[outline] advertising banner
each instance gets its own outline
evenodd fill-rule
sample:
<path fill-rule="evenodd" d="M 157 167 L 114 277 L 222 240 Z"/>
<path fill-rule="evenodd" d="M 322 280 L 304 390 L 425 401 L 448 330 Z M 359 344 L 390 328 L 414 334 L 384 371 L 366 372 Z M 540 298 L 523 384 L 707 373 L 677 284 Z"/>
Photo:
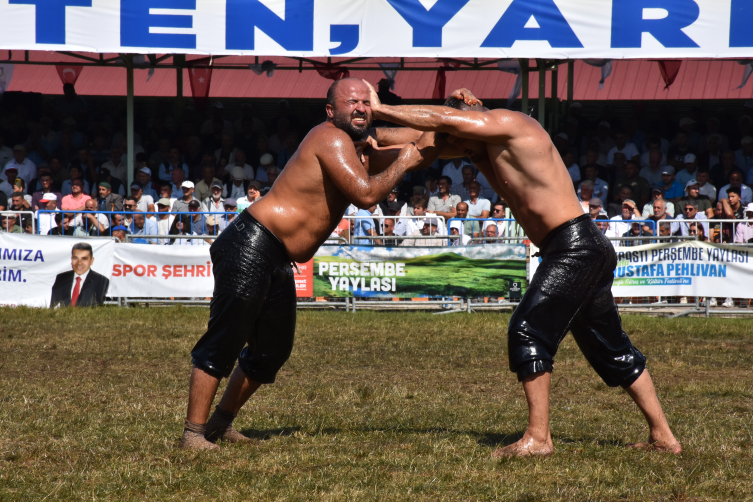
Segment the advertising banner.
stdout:
<path fill-rule="evenodd" d="M 598 59 L 638 58 L 749 58 L 753 40 L 753 2 L 747 0 L 302 0 L 9 0 L 0 2 L 0 49 L 16 49 L 118 53 L 236 54 L 304 57 L 355 56 L 378 57 L 440 57 Z"/>
<path fill-rule="evenodd" d="M 313 261 L 314 297 L 335 297 L 507 297 L 512 283 L 520 283 L 516 287 L 526 288 L 526 246 L 522 244 L 491 244 L 482 246 L 471 246 L 427 248 L 390 247 L 378 248 L 355 246 L 322 246 L 316 254 Z"/>
<path fill-rule="evenodd" d="M 214 282 L 209 246 L 162 246 L 138 244 L 118 244 L 115 248 L 112 270 L 112 279 L 109 296 L 114 297 L 145 298 L 211 298 L 213 294 Z M 299 275 L 294 269 L 297 297 L 312 297 L 312 263 L 298 264 Z"/>
<path fill-rule="evenodd" d="M 753 298 L 753 261 L 751 256 L 753 248 L 720 244 L 712 244 L 699 241 L 687 241 L 680 243 L 671 243 L 615 248 L 618 262 L 612 292 L 615 297 L 664 296 L 696 296 Z M 540 258 L 533 258 L 531 262 L 530 273 L 534 274 Z M 533 245 L 530 252 L 534 253 Z"/>
<path fill-rule="evenodd" d="M 93 239 L 69 237 L 0 233 L 0 306 L 17 306 L 46 307 L 50 306 L 52 297 L 56 298 L 56 304 L 70 305 L 76 284 L 72 258 L 74 244 L 84 243 L 91 246 L 94 255 L 79 251 L 76 255 L 83 255 L 77 270 L 79 278 L 83 277 L 83 283 L 79 283 L 77 302 L 79 306 L 101 304 L 107 292 L 113 265 L 114 239 Z"/>

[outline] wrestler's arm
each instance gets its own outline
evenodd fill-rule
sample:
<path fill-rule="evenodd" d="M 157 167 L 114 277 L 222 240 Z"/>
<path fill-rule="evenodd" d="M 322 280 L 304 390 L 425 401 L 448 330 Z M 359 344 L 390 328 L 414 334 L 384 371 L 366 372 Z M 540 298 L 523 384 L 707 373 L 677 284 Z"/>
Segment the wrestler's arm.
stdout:
<path fill-rule="evenodd" d="M 391 190 L 395 186 L 401 181 L 406 173 L 423 167 L 431 163 L 436 157 L 437 150 L 433 140 L 433 135 L 427 136 L 424 143 L 407 145 L 399 151 L 396 159 L 385 169 L 371 176 L 361 162 L 351 139 L 342 131 L 333 129 L 327 132 L 329 136 L 324 142 L 327 147 L 321 148 L 317 155 L 318 159 L 335 184 L 351 203 L 360 208 L 367 208 L 372 206 L 385 198 Z"/>
<path fill-rule="evenodd" d="M 374 139 L 380 147 L 401 147 L 409 143 L 418 141 L 423 132 L 418 130 L 407 127 L 401 127 L 397 128 L 371 128 L 368 135 Z M 464 157 L 465 153 L 460 149 L 449 143 L 444 142 L 444 146 L 439 153 L 438 157 L 442 159 L 451 159 Z M 439 139 L 443 139 L 440 135 Z"/>

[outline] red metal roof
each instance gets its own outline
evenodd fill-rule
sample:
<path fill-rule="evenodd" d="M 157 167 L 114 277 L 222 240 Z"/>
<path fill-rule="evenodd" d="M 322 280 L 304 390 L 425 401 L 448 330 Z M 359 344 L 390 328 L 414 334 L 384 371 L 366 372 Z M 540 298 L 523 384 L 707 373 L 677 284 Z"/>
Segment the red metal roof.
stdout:
<path fill-rule="evenodd" d="M 611 76 L 606 80 L 603 90 L 599 90 L 600 68 L 590 66 L 581 61 L 575 61 L 574 100 L 624 100 L 753 99 L 753 81 L 742 89 L 734 89 L 741 83 L 745 67 L 730 60 L 684 60 L 674 84 L 666 91 L 656 62 L 649 60 L 614 60 Z M 277 70 L 271 78 L 245 70 L 214 69 L 209 97 L 260 98 L 323 98 L 332 81 L 322 77 L 315 71 Z M 446 91 L 466 86 L 482 99 L 506 99 L 515 82 L 515 76 L 501 71 L 447 71 Z M 124 96 L 126 92 L 126 69 L 119 67 L 85 67 L 75 87 L 80 95 Z M 62 85 L 54 66 L 16 64 L 9 90 L 37 92 L 50 95 L 62 94 Z M 148 83 L 146 69 L 136 69 L 135 74 L 135 96 L 172 97 L 176 95 L 176 69 L 157 69 Z M 436 71 L 403 71 L 398 73 L 395 92 L 406 99 L 431 99 L 436 75 Z M 52 52 L 35 51 L 30 53 L 31 61 L 77 63 L 78 59 Z M 380 71 L 358 69 L 358 62 L 348 65 L 351 76 L 376 82 L 384 76 Z M 560 65 L 557 96 L 566 97 L 567 65 Z M 246 65 L 255 61 L 253 57 L 232 56 L 217 60 L 223 64 Z M 538 99 L 538 72 L 530 72 L 529 99 Z M 429 68 L 441 65 L 436 60 L 411 58 L 410 62 Z M 187 70 L 184 70 L 183 92 L 186 97 L 191 95 Z M 291 59 L 271 57 L 274 62 L 291 65 Z M 0 51 L 0 60 L 7 58 L 8 51 Z M 379 62 L 399 61 L 380 57 Z M 547 96 L 550 92 L 550 82 L 547 78 Z M 114 53 L 104 57 L 116 57 Z"/>

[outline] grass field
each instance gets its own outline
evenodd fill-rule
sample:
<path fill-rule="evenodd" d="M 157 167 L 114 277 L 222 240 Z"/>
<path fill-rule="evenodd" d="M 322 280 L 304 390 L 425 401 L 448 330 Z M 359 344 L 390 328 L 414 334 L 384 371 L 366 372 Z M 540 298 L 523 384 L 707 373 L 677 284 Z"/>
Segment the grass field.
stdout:
<path fill-rule="evenodd" d="M 276 384 L 262 388 L 240 413 L 235 426 L 256 439 L 251 447 L 227 446 L 218 452 L 185 452 L 175 448 L 182 429 L 190 365 L 189 352 L 206 324 L 208 310 L 178 308 L 71 310 L 0 309 L 0 501 L 47 500 L 375 500 L 499 500 L 522 501 L 555 500 L 753 500 L 753 321 L 734 319 L 661 319 L 625 316 L 625 328 L 646 356 L 668 418 L 685 451 L 679 457 L 627 450 L 624 445 L 647 437 L 642 417 L 623 390 L 607 388 L 589 368 L 570 337 L 562 344 L 553 375 L 552 432 L 556 454 L 547 460 L 516 459 L 499 461 L 490 457 L 491 450 L 520 438 L 526 423 L 525 401 L 518 383 L 506 364 L 506 327 L 509 316 L 495 313 L 463 314 L 300 312 L 296 345 Z"/>

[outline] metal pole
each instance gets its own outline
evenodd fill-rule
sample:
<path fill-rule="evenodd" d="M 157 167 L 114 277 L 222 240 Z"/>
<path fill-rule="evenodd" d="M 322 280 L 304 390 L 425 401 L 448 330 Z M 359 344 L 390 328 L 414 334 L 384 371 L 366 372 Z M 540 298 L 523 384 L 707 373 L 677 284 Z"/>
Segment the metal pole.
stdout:
<path fill-rule="evenodd" d="M 185 55 L 175 55 L 173 59 L 175 64 L 181 66 L 176 69 L 176 100 L 174 110 L 177 119 L 182 123 L 185 106 L 185 102 L 183 92 L 183 68 L 182 66 L 185 62 Z"/>
<path fill-rule="evenodd" d="M 521 112 L 527 115 L 528 114 L 529 82 L 529 72 L 528 59 L 519 59 L 521 67 L 522 75 L 522 87 L 521 108 Z"/>
<path fill-rule="evenodd" d="M 127 186 L 130 186 L 133 181 L 133 174 L 135 162 L 134 143 L 134 82 L 133 55 L 128 54 L 125 61 L 127 72 L 127 132 Z"/>
<path fill-rule="evenodd" d="M 538 105 L 538 117 L 542 128 L 546 129 L 546 112 L 545 99 L 546 71 L 545 62 L 542 60 L 537 60 L 537 65 L 539 73 L 539 82 Z"/>

